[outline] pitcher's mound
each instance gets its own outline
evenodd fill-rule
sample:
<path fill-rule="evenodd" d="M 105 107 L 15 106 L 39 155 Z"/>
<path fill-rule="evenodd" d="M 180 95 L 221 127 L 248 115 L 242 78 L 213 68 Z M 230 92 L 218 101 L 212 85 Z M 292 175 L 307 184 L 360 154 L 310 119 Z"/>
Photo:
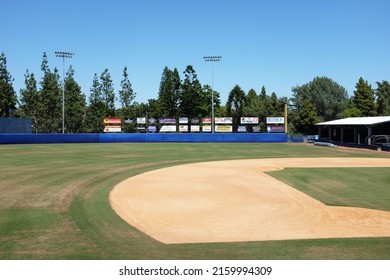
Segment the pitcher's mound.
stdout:
<path fill-rule="evenodd" d="M 328 206 L 266 174 L 265 171 L 276 170 L 290 167 L 390 167 L 390 159 L 356 158 L 290 158 L 286 159 L 266 159 L 223 161 L 199 163 L 166 168 L 145 173 L 130 178 L 118 184 L 110 194 L 110 202 L 116 213 L 131 225 L 163 243 L 186 243 L 252 241 L 346 237 L 381 237 L 390 236 L 390 212 L 358 208 Z"/>

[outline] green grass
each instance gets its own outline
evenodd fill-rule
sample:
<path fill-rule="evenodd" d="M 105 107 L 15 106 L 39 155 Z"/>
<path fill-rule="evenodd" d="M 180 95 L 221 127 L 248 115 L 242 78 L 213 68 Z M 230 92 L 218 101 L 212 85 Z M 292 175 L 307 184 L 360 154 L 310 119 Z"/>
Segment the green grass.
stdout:
<path fill-rule="evenodd" d="M 301 145 L 279 144 L 214 144 L 210 143 L 196 144 L 192 143 L 180 144 L 124 144 L 17 145 L 4 145 L 0 147 L 0 259 L 390 259 L 390 238 L 363 238 L 229 243 L 166 245 L 152 239 L 126 223 L 116 215 L 109 205 L 108 196 L 115 184 L 128 177 L 150 170 L 174 165 L 195 162 L 234 159 L 278 157 L 390 157 L 389 153 L 347 150 Z M 367 174 L 367 183 L 372 175 Z M 363 200 L 357 196 L 354 201 Z"/>
<path fill-rule="evenodd" d="M 296 168 L 289 168 L 281 171 L 273 172 L 269 172 L 270 175 L 288 184 L 326 204 L 332 206 L 348 206 L 390 211 L 390 168 Z"/>

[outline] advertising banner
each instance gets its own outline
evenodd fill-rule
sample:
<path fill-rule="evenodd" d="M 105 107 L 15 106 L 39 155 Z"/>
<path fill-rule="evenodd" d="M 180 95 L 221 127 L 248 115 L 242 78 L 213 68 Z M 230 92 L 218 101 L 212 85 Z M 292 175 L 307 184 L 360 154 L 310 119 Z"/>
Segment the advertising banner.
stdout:
<path fill-rule="evenodd" d="M 285 126 L 267 126 L 267 132 L 270 133 L 283 133 L 285 132 L 284 127 Z"/>
<path fill-rule="evenodd" d="M 247 130 L 246 126 L 238 126 L 238 132 L 247 132 Z"/>
<path fill-rule="evenodd" d="M 253 132 L 258 133 L 260 132 L 260 126 L 254 126 L 253 128 Z"/>
<path fill-rule="evenodd" d="M 137 121 L 136 119 L 137 124 L 146 124 L 146 118 L 144 117 L 137 117 Z"/>
<path fill-rule="evenodd" d="M 233 122 L 233 118 L 231 117 L 215 117 L 215 124 L 232 124 Z"/>
<path fill-rule="evenodd" d="M 121 132 L 121 126 L 114 126 L 108 125 L 110 126 L 105 126 L 104 131 L 104 133 L 110 133 L 117 132 Z"/>
<path fill-rule="evenodd" d="M 176 119 L 172 118 L 160 118 L 159 121 L 160 124 L 176 124 Z"/>
<path fill-rule="evenodd" d="M 131 119 L 125 119 L 124 123 L 125 122 L 127 124 L 132 124 L 133 122 L 133 120 Z"/>
<path fill-rule="evenodd" d="M 160 128 L 160 132 L 176 132 L 176 125 L 164 125 Z"/>
<path fill-rule="evenodd" d="M 188 124 L 188 117 L 180 117 L 179 120 L 179 124 Z"/>
<path fill-rule="evenodd" d="M 157 131 L 157 127 L 155 126 L 148 126 L 148 132 L 152 133 L 156 133 Z"/>
<path fill-rule="evenodd" d="M 191 132 L 200 132 L 200 126 L 198 125 L 191 125 L 190 130 L 191 128 Z"/>
<path fill-rule="evenodd" d="M 149 123 L 154 124 L 156 121 L 157 120 L 153 118 L 149 118 Z"/>
<path fill-rule="evenodd" d="M 225 133 L 229 133 L 232 132 L 232 126 L 230 125 L 216 125 L 215 128 L 215 132 Z"/>
<path fill-rule="evenodd" d="M 240 122 L 242 124 L 258 124 L 259 122 L 259 118 L 257 117 L 241 117 Z"/>
<path fill-rule="evenodd" d="M 268 125 L 269 124 L 284 124 L 284 117 L 267 117 L 266 121 Z"/>
<path fill-rule="evenodd" d="M 207 117 L 208 118 L 203 118 L 202 121 L 203 124 L 211 124 L 211 118 Z"/>
<path fill-rule="evenodd" d="M 199 119 L 198 118 L 194 118 L 191 120 L 191 124 L 199 124 Z"/>
<path fill-rule="evenodd" d="M 104 121 L 105 124 L 121 124 L 122 122 L 121 118 L 105 117 L 103 121 Z"/>
<path fill-rule="evenodd" d="M 203 125 L 202 128 L 202 132 L 212 132 L 212 130 L 211 125 Z"/>
<path fill-rule="evenodd" d="M 179 132 L 188 132 L 188 126 L 186 125 L 180 125 L 179 128 Z"/>

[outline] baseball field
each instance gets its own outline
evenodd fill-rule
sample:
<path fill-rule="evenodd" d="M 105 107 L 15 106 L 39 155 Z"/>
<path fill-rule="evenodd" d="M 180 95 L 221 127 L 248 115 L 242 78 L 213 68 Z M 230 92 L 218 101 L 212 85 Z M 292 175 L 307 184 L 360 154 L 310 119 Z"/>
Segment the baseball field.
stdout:
<path fill-rule="evenodd" d="M 0 145 L 0 259 L 274 259 L 390 259 L 390 153 L 352 149 L 320 147 L 300 144 L 253 144 L 189 143 L 141 144 L 120 143 L 122 144 Z"/>

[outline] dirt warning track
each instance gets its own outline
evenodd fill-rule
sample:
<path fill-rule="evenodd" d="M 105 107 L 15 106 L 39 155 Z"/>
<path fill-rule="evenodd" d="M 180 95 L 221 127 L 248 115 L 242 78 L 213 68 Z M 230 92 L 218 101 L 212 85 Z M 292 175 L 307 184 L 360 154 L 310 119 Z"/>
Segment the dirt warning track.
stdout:
<path fill-rule="evenodd" d="M 290 167 L 304 168 L 323 167 L 390 167 L 390 159 L 362 158 L 287 158 L 285 159 L 264 159 L 221 161 L 198 163 L 165 168 L 141 174 L 130 178 L 116 185 L 110 194 L 110 203 L 117 214 L 127 222 L 155 239 L 167 244 L 180 243 L 255 241 L 300 239 L 355 237 L 381 237 L 390 236 L 390 212 L 359 208 L 327 206 L 317 200 L 266 174 L 266 171 L 279 170 Z"/>

